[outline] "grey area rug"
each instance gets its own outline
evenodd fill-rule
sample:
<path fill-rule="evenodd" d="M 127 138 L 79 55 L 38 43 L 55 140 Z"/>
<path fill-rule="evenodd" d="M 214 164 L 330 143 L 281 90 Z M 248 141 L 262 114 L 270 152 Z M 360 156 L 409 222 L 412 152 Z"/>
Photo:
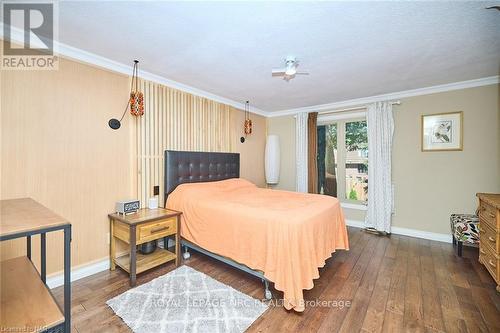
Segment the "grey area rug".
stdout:
<path fill-rule="evenodd" d="M 147 283 L 127 291 L 106 302 L 135 333 L 190 332 L 243 332 L 260 316 L 267 310 L 268 306 L 264 303 L 240 292 L 210 277 L 187 266 L 182 266 L 170 272 Z"/>

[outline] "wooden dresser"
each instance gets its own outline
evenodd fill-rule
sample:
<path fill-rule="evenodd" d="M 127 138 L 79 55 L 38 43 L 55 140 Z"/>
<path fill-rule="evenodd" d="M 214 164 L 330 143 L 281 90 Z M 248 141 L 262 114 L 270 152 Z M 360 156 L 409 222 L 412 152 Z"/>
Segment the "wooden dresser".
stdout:
<path fill-rule="evenodd" d="M 500 226 L 500 194 L 494 194 L 478 193 L 477 196 L 479 199 L 479 219 L 480 217 L 479 229 L 480 247 L 479 262 L 484 265 L 493 277 L 497 284 L 496 290 L 500 292 Z"/>

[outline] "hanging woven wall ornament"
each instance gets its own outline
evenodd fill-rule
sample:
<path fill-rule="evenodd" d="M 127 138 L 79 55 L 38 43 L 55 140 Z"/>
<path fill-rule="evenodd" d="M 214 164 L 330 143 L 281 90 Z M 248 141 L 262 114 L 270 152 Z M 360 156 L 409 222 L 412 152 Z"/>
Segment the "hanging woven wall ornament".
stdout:
<path fill-rule="evenodd" d="M 143 93 L 139 91 L 138 84 L 138 61 L 134 59 L 134 66 L 132 78 L 132 81 L 129 104 L 130 102 L 130 113 L 134 116 L 142 116 L 144 113 L 144 97 Z"/>
<path fill-rule="evenodd" d="M 245 141 L 246 136 L 252 134 L 252 121 L 250 118 L 249 105 L 249 101 L 246 101 L 245 106 L 245 114 L 244 129 L 244 133 L 245 135 L 240 138 L 241 143 L 244 143 Z"/>
<path fill-rule="evenodd" d="M 139 91 L 138 78 L 138 60 L 134 60 L 133 70 L 129 98 L 126 105 L 122 115 L 119 120 L 114 118 L 110 119 L 108 123 L 109 127 L 115 130 L 119 129 L 121 127 L 121 123 L 127 111 L 130 107 L 130 113 L 134 116 L 140 116 L 144 115 L 144 97 L 143 93 Z"/>

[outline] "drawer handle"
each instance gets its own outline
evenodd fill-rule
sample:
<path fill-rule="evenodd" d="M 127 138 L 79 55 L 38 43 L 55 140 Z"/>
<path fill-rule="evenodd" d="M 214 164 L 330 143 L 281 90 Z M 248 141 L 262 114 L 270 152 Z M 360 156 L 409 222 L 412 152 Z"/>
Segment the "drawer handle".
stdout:
<path fill-rule="evenodd" d="M 489 265 L 490 265 L 495 268 L 496 268 L 496 265 L 492 262 L 494 261 L 490 260 L 488 261 Z"/>
<path fill-rule="evenodd" d="M 155 228 L 157 229 L 151 229 L 151 233 L 156 233 L 164 231 L 169 229 L 171 227 L 167 226 L 163 226 L 165 227 Z"/>
<path fill-rule="evenodd" d="M 485 254 L 487 253 L 482 249 L 480 249 L 480 253 L 484 255 Z"/>
<path fill-rule="evenodd" d="M 490 236 L 488 238 L 489 241 L 494 242 L 495 242 L 495 239 Z"/>
<path fill-rule="evenodd" d="M 491 213 L 488 213 L 488 214 L 491 218 L 495 218 L 495 214 Z"/>
<path fill-rule="evenodd" d="M 484 233 L 484 228 L 483 230 L 480 226 L 479 229 L 480 233 Z"/>

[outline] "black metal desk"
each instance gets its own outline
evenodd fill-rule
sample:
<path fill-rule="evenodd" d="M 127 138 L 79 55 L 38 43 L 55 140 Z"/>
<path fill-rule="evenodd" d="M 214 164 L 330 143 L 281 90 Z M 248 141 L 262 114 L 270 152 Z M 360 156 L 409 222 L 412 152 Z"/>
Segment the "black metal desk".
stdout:
<path fill-rule="evenodd" d="M 71 224 L 48 209 L 30 198 L 22 198 L 24 199 L 0 200 L 0 209 L 1 213 L 0 220 L 0 241 L 3 241 L 26 237 L 27 243 L 26 250 L 26 255 L 32 264 L 31 260 L 32 256 L 32 236 L 40 235 L 41 244 L 40 253 L 41 260 L 39 277 L 51 295 L 52 294 L 46 284 L 46 234 L 50 232 L 63 231 L 64 235 L 64 301 L 63 308 L 54 300 L 57 305 L 64 315 L 64 321 L 53 326 L 40 325 L 35 331 L 52 332 L 71 332 L 71 282 L 70 278 L 71 262 Z M 22 322 L 23 316 L 16 313 L 16 319 L 8 310 L 8 305 L 2 310 L 0 329 L 6 329 L 5 324 L 16 327 L 27 327 L 29 326 Z M 10 300 L 2 298 L 2 305 Z M 6 291 L 2 290 L 2 294 L 6 294 Z M 26 311 L 33 311 L 32 307 Z M 32 304 L 34 308 L 38 305 Z M 15 300 L 17 303 L 21 300 Z"/>

